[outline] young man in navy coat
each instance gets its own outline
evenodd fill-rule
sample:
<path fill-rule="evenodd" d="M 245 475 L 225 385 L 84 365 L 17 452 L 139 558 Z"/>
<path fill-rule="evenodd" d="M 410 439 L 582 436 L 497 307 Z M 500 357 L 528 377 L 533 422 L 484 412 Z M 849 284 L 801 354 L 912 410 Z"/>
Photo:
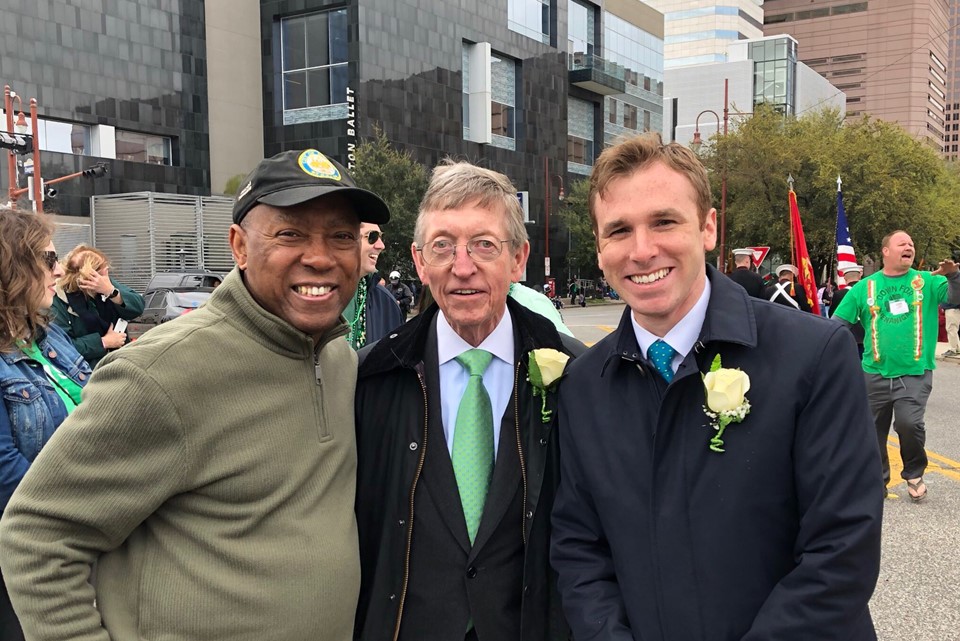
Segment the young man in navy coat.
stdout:
<path fill-rule="evenodd" d="M 706 170 L 688 149 L 648 133 L 603 151 L 591 176 L 590 206 L 600 265 L 609 283 L 628 305 L 618 329 L 570 365 L 561 387 L 579 392 L 560 396 L 561 483 L 554 509 L 551 560 L 558 573 L 564 611 L 576 639 L 595 641 L 876 640 L 868 606 L 878 576 L 883 492 L 876 482 L 879 454 L 853 338 L 841 324 L 750 297 L 704 261 L 704 253 L 715 248 L 717 227 Z"/>

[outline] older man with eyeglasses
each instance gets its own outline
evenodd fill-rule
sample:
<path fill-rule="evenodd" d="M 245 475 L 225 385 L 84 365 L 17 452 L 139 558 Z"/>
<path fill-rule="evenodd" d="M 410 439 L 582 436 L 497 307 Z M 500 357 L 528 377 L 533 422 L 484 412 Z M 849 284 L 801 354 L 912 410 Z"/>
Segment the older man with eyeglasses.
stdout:
<path fill-rule="evenodd" d="M 384 235 L 378 225 L 369 223 L 361 223 L 360 229 L 361 245 L 361 276 L 356 292 L 344 312 L 344 316 L 349 326 L 348 340 L 353 348 L 358 350 L 368 344 L 372 344 L 403 323 L 405 319 L 400 307 L 389 290 L 379 284 L 376 269 L 379 256 L 385 248 Z"/>
<path fill-rule="evenodd" d="M 555 576 L 548 563 L 549 518 L 558 481 L 558 449 L 548 362 L 560 363 L 585 349 L 576 340 L 558 333 L 552 322 L 508 298 L 509 285 L 520 280 L 530 250 L 515 188 L 505 176 L 461 161 L 435 169 L 416 222 L 412 254 L 421 281 L 430 287 L 436 303 L 372 347 L 361 350 L 356 403 L 358 430 L 358 521 L 361 545 L 362 582 L 355 637 L 362 640 L 443 641 L 462 639 L 485 641 L 542 641 L 569 638 L 560 612 Z M 543 393 L 533 383 L 547 384 Z"/>

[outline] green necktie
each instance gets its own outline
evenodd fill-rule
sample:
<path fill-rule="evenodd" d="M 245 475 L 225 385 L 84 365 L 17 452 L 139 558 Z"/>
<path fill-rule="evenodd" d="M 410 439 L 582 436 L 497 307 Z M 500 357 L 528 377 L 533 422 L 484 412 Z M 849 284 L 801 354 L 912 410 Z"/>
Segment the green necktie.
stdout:
<path fill-rule="evenodd" d="M 452 460 L 470 541 L 474 542 L 479 526 L 494 466 L 493 421 L 491 402 L 481 377 L 494 356 L 489 352 L 477 349 L 472 349 L 455 358 L 468 373 L 470 378 L 460 402 L 455 423 L 454 441 L 452 451 Z"/>
<path fill-rule="evenodd" d="M 656 369 L 669 384 L 673 380 L 674 374 L 672 367 L 672 361 L 677 352 L 670 345 L 663 341 L 658 339 L 651 346 L 648 351 L 648 358 L 652 363 Z"/>

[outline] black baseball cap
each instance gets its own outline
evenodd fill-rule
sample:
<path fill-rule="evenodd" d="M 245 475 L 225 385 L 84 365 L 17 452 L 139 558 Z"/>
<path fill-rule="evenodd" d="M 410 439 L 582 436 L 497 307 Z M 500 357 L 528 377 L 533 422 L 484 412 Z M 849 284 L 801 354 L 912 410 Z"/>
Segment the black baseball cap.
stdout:
<path fill-rule="evenodd" d="M 328 194 L 341 194 L 353 203 L 361 222 L 383 224 L 389 221 L 389 209 L 383 200 L 372 192 L 359 188 L 343 166 L 314 149 L 285 151 L 262 161 L 245 180 L 234 202 L 233 213 L 233 222 L 239 224 L 253 207 L 261 203 L 277 207 L 291 207 Z"/>

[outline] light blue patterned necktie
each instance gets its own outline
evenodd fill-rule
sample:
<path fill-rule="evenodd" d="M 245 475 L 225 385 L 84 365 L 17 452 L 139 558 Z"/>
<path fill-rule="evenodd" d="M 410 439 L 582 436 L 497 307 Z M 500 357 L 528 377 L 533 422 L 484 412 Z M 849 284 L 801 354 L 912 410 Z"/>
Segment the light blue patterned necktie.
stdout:
<path fill-rule="evenodd" d="M 657 339 L 650 347 L 648 351 L 648 358 L 652 363 L 656 369 L 669 384 L 673 380 L 674 374 L 672 367 L 672 360 L 677 353 L 675 349 L 662 340 Z"/>
<path fill-rule="evenodd" d="M 492 405 L 482 379 L 483 374 L 494 356 L 485 350 L 473 349 L 460 354 L 455 360 L 469 373 L 469 380 L 460 402 L 455 422 L 454 439 L 451 456 L 470 541 L 474 542 L 479 526 L 494 467 L 493 424 Z"/>

